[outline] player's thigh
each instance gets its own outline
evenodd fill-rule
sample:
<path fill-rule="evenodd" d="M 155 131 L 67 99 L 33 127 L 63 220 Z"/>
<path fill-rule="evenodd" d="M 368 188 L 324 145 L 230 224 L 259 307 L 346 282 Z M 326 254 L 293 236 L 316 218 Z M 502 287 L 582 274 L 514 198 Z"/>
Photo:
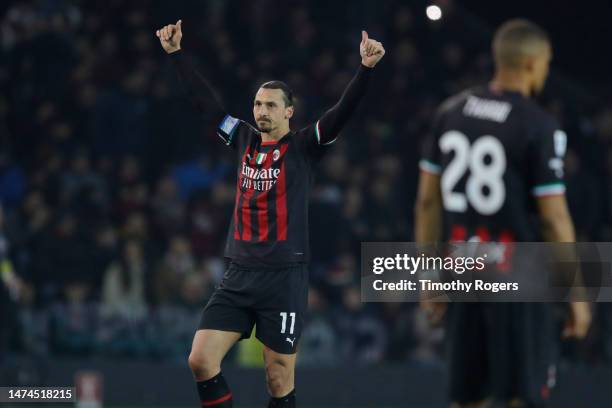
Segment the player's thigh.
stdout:
<path fill-rule="evenodd" d="M 255 310 L 256 320 L 256 337 L 268 348 L 277 353 L 288 355 L 295 354 L 304 325 L 307 309 L 308 285 L 308 272 L 306 266 L 294 266 L 278 273 L 274 272 L 269 277 L 273 282 L 267 286 L 266 292 L 260 295 L 261 299 L 257 303 Z"/>
<path fill-rule="evenodd" d="M 253 296 L 253 289 L 249 287 L 249 282 L 252 280 L 248 273 L 231 264 L 225 274 L 222 281 L 211 297 L 203 311 L 198 329 L 213 330 L 242 333 L 242 338 L 249 338 L 255 322 L 255 316 L 251 309 L 251 299 Z"/>
<path fill-rule="evenodd" d="M 192 365 L 219 365 L 229 350 L 241 337 L 243 333 L 237 332 L 206 329 L 201 329 L 196 332 L 193 340 L 191 353 L 189 358 Z"/>

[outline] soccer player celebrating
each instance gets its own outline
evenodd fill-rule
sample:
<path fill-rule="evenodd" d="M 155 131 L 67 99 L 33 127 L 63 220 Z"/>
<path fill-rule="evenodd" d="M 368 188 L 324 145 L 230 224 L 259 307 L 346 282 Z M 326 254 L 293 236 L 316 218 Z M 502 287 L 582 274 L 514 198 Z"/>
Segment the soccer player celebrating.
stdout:
<path fill-rule="evenodd" d="M 364 30 L 360 46 L 361 64 L 337 104 L 327 111 L 313 124 L 297 131 L 290 130 L 290 120 L 294 112 L 292 90 L 280 80 L 263 83 L 254 97 L 253 114 L 257 128 L 228 114 L 216 100 L 215 93 L 209 83 L 203 79 L 181 49 L 182 23 L 180 19 L 176 24 L 168 25 L 155 32 L 163 48 L 170 56 L 193 103 L 206 119 L 217 125 L 217 133 L 222 142 L 236 151 L 238 159 L 237 173 L 238 179 L 234 211 L 227 238 L 225 256 L 231 261 L 222 281 L 204 309 L 199 327 L 194 337 L 189 363 L 196 381 L 202 407 L 232 407 L 232 394 L 221 372 L 221 362 L 228 351 L 237 341 L 249 337 L 255 325 L 257 338 L 263 343 L 267 386 L 271 397 L 268 407 L 295 407 L 294 372 L 297 348 L 303 325 L 307 302 L 308 281 L 307 264 L 309 257 L 308 234 L 308 200 L 314 166 L 354 112 L 363 96 L 373 68 L 386 53 L 381 43 L 369 38 Z"/>
<path fill-rule="evenodd" d="M 566 148 L 566 136 L 554 119 L 529 99 L 542 89 L 547 78 L 552 52 L 549 36 L 540 28 L 527 20 L 511 20 L 500 27 L 495 35 L 493 49 L 496 71 L 490 86 L 471 89 L 451 98 L 441 105 L 429 136 L 425 141 L 416 208 L 415 238 L 418 242 L 453 241 L 538 241 L 573 242 L 576 238 L 564 195 L 563 160 Z M 451 303 L 448 307 L 447 323 L 449 347 L 450 396 L 454 407 L 487 407 L 494 401 L 513 407 L 539 407 L 553 382 L 550 376 L 552 330 L 546 330 L 552 320 L 546 305 L 522 303 Z M 570 314 L 564 335 L 580 338 L 585 336 L 590 323 L 590 313 L 587 303 L 570 303 Z M 434 321 L 445 314 L 445 303 L 424 302 L 423 306 Z M 537 210 L 542 228 L 538 229 L 531 221 L 532 208 Z"/>

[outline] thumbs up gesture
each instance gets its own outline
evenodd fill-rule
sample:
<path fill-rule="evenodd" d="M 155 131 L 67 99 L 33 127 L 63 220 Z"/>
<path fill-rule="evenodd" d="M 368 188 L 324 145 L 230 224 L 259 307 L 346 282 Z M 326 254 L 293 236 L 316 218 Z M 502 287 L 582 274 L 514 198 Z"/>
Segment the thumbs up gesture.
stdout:
<path fill-rule="evenodd" d="M 360 53 L 362 60 L 362 64 L 372 69 L 380 60 L 385 54 L 385 50 L 382 43 L 368 37 L 368 33 L 366 31 L 362 31 L 362 39 L 360 45 Z"/>
<path fill-rule="evenodd" d="M 172 53 L 181 49 L 180 45 L 182 37 L 182 20 L 179 20 L 174 24 L 167 25 L 160 29 L 156 31 L 156 36 L 158 37 L 163 48 L 168 54 Z"/>

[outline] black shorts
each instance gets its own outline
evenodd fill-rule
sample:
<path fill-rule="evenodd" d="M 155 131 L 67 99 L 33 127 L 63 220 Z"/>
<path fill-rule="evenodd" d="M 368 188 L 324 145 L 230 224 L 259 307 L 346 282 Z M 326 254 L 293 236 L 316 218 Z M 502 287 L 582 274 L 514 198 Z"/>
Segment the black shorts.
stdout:
<path fill-rule="evenodd" d="M 266 346 L 278 353 L 289 354 L 295 353 L 303 328 L 307 307 L 308 285 L 308 271 L 306 263 L 279 268 L 243 267 L 231 262 L 220 284 L 213 294 L 202 314 L 199 329 L 209 329 L 238 332 L 243 334 L 241 339 L 249 338 L 254 325 L 256 328 L 256 337 Z"/>
<path fill-rule="evenodd" d="M 450 381 L 449 388 L 451 401 L 462 404 L 477 402 L 489 398 L 502 402 L 518 399 L 522 400 L 530 407 L 538 407 L 544 405 L 555 380 L 556 341 L 554 319 L 551 305 L 540 303 L 450 303 L 447 317 L 447 346 Z"/>

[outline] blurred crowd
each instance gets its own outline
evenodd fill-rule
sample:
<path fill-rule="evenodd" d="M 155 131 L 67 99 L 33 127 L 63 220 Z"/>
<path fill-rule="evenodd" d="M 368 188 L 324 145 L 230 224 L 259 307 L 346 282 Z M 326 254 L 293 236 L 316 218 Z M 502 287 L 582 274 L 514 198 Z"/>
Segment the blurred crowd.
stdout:
<path fill-rule="evenodd" d="M 468 18 L 452 1 L 445 1 L 445 17 L 441 23 L 425 20 L 421 2 L 352 2 L 296 1 L 192 1 L 188 2 L 31 0 L 2 5 L 0 20 L 0 118 L 0 253 L 3 287 L 0 346 L 40 354 L 99 355 L 185 359 L 201 309 L 224 273 L 223 246 L 235 193 L 235 157 L 192 110 L 154 33 L 159 26 L 183 19 L 184 50 L 194 56 L 203 74 L 211 80 L 230 112 L 250 122 L 252 98 L 258 84 L 271 79 L 285 79 L 298 95 L 294 128 L 309 123 L 337 100 L 359 63 L 358 46 L 362 27 L 385 44 L 387 55 L 375 73 L 366 99 L 336 145 L 320 165 L 310 208 L 312 253 L 310 305 L 311 318 L 301 344 L 303 363 L 329 364 L 339 360 L 367 363 L 413 359 L 430 363 L 438 361 L 443 331 L 429 328 L 414 304 L 361 304 L 359 286 L 360 241 L 411 241 L 420 142 L 440 101 L 468 86 L 486 83 L 492 72 L 489 50 L 490 32 Z M 541 102 L 561 121 L 570 138 L 566 165 L 569 201 L 580 241 L 612 241 L 612 106 L 594 98 L 595 90 L 576 91 L 555 73 Z M 588 359 L 612 358 L 612 310 L 600 304 Z"/>

